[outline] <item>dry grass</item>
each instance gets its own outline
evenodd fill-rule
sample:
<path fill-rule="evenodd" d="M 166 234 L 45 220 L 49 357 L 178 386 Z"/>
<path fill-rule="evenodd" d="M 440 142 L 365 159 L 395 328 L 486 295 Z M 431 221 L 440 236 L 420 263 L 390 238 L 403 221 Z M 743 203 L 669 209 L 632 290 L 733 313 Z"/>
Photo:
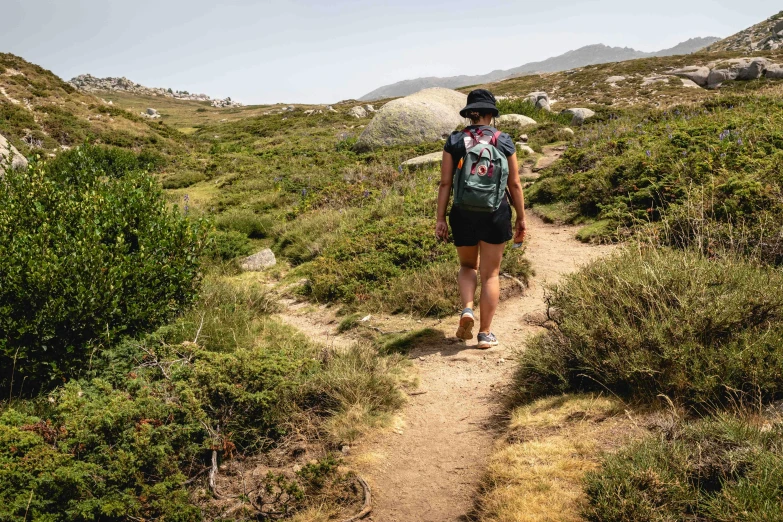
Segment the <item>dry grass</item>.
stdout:
<path fill-rule="evenodd" d="M 586 500 L 582 482 L 586 473 L 597 468 L 603 452 L 613 450 L 629 439 L 637 437 L 643 433 L 624 413 L 624 405 L 619 401 L 596 395 L 565 395 L 540 400 L 514 410 L 507 440 L 500 443 L 490 460 L 478 506 L 478 520 L 485 522 L 507 522 L 582 521 L 580 513 Z"/>

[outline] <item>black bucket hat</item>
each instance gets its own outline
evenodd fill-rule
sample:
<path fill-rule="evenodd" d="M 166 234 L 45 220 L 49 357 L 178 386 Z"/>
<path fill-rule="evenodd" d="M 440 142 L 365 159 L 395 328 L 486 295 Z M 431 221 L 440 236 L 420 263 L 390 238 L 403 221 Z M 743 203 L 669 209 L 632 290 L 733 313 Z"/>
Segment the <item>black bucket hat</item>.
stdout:
<path fill-rule="evenodd" d="M 467 118 L 469 112 L 473 111 L 486 112 L 491 112 L 494 116 L 498 116 L 499 112 L 496 106 L 496 99 L 490 91 L 483 89 L 476 89 L 468 94 L 466 107 L 460 111 L 460 116 Z"/>

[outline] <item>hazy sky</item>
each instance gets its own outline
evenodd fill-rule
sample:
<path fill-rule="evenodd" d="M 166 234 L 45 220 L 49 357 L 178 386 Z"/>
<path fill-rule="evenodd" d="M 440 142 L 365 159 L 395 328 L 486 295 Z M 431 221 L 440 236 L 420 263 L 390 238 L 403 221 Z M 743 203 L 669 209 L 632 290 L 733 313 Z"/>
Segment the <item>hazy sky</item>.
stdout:
<path fill-rule="evenodd" d="M 287 1 L 241 0 L 0 0 L 0 52 L 11 52 L 51 70 L 66 80 L 83 72 L 99 76 L 125 76 L 141 84 L 206 93 L 214 97 L 230 96 L 246 103 L 297 102 L 325 103 L 358 97 L 382 85 L 409 78 L 484 73 L 540 60 L 595 42 L 653 52 L 696 36 L 729 36 L 778 12 L 783 6 L 770 0 L 661 0 L 640 2 L 624 0 L 560 1 L 395 0 L 291 0 Z"/>

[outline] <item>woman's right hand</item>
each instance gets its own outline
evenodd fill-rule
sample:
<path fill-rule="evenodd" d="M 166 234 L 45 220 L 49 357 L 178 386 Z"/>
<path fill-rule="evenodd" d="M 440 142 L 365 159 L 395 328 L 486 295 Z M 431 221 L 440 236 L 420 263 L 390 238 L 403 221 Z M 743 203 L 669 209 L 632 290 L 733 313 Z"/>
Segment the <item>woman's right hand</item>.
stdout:
<path fill-rule="evenodd" d="M 439 219 L 438 218 L 436 226 L 436 237 L 444 241 L 448 241 L 448 226 L 445 220 Z"/>

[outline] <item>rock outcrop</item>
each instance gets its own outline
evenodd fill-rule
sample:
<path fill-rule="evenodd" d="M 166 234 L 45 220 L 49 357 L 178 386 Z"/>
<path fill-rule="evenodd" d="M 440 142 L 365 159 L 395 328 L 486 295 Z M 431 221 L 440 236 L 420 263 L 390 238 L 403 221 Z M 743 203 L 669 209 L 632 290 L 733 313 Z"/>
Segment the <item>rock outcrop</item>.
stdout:
<path fill-rule="evenodd" d="M 709 89 L 718 89 L 724 83 L 728 81 L 750 81 L 765 77 L 771 79 L 779 79 L 783 76 L 780 65 L 774 64 L 765 58 L 749 57 L 713 62 L 704 66 L 693 66 L 672 70 L 668 74 L 680 77 L 683 81 L 688 80 L 693 82 L 699 86 Z"/>
<path fill-rule="evenodd" d="M 233 107 L 240 107 L 244 105 L 234 101 L 229 97 L 224 99 L 214 99 L 205 94 L 193 94 L 186 91 L 175 91 L 171 89 L 145 87 L 124 77 L 114 78 L 116 77 L 98 78 L 88 74 L 84 74 L 71 79 L 69 83 L 76 88 L 88 92 L 115 91 L 147 96 L 160 96 L 184 100 L 209 102 L 214 107 L 220 108 Z"/>
<path fill-rule="evenodd" d="M 399 145 L 412 145 L 444 139 L 464 121 L 458 112 L 466 105 L 467 95 L 448 89 L 434 88 L 423 90 L 409 96 L 389 102 L 376 112 L 374 118 L 361 134 L 356 144 L 357 150 L 368 150 L 380 147 Z"/>
<path fill-rule="evenodd" d="M 731 36 L 706 47 L 705 51 L 711 52 L 738 51 L 746 52 L 765 51 L 771 51 L 783 48 L 783 12 L 782 12 L 762 22 Z"/>
<path fill-rule="evenodd" d="M 28 164 L 27 160 L 4 136 L 0 135 L 0 177 L 4 174 L 5 170 L 9 167 L 13 169 L 22 169 L 27 168 Z"/>

